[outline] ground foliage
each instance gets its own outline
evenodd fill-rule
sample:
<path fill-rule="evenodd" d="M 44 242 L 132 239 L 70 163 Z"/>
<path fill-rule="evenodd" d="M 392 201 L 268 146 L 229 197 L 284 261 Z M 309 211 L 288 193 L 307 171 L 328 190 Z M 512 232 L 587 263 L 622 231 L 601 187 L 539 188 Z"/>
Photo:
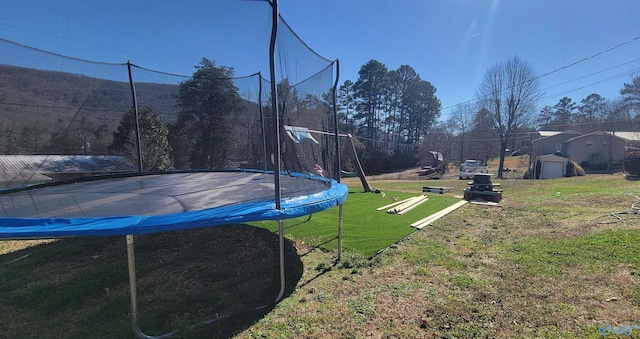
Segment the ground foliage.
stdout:
<path fill-rule="evenodd" d="M 640 283 L 637 254 L 640 250 L 640 221 L 637 215 L 626 215 L 619 223 L 609 216 L 610 212 L 626 210 L 639 198 L 626 193 L 638 188 L 620 174 L 531 181 L 511 179 L 500 182 L 505 192 L 501 208 L 467 205 L 420 232 L 414 233 L 396 247 L 382 253 L 366 269 L 352 270 L 338 268 L 317 270 L 316 262 L 326 261 L 327 253 L 316 251 L 304 255 L 305 270 L 298 288 L 269 314 L 238 337 L 244 338 L 280 337 L 469 338 L 503 338 L 526 337 L 555 338 L 600 338 L 600 328 L 638 325 L 640 317 Z M 386 180 L 373 182 L 374 186 L 383 189 L 403 189 L 416 192 L 424 182 Z M 462 188 L 464 183 L 439 180 L 430 184 Z M 631 337 L 639 337 L 640 333 L 634 330 Z"/>
<path fill-rule="evenodd" d="M 631 175 L 640 176 L 640 150 L 626 152 L 623 161 L 623 166 L 626 172 Z"/>

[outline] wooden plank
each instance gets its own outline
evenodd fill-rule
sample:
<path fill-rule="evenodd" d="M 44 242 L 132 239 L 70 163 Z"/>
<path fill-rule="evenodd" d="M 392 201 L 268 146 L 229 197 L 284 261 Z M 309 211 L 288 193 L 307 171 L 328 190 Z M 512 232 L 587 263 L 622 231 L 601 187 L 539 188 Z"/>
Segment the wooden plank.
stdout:
<path fill-rule="evenodd" d="M 411 224 L 409 224 L 413 227 L 417 226 L 428 221 L 433 218 L 439 216 L 439 215 L 448 213 L 448 212 L 456 209 L 458 204 L 463 205 L 462 201 L 466 203 L 466 200 L 462 200 L 450 206 L 437 212 L 417 221 Z"/>
<path fill-rule="evenodd" d="M 406 213 L 420 205 L 425 202 L 429 200 L 428 199 L 427 197 L 424 197 L 424 199 L 417 199 L 415 203 L 412 205 L 398 212 L 397 213 L 397 214 L 402 215 Z"/>
<path fill-rule="evenodd" d="M 396 214 L 412 206 L 418 202 L 422 200 L 427 199 L 427 197 L 423 195 L 422 195 L 415 197 L 411 198 L 406 202 L 390 209 L 386 213 Z"/>
<path fill-rule="evenodd" d="M 498 203 L 493 202 L 489 201 L 486 201 L 478 199 L 476 199 L 469 202 L 472 204 L 490 206 L 502 206 Z"/>
<path fill-rule="evenodd" d="M 427 217 L 423 219 L 417 221 L 411 224 L 412 227 L 416 227 L 417 229 L 421 229 L 442 217 L 452 212 L 458 208 L 468 203 L 466 200 L 461 200 L 455 204 L 446 208 Z"/>
<path fill-rule="evenodd" d="M 383 206 L 376 209 L 378 211 L 386 209 L 390 209 L 389 208 L 403 203 L 406 202 L 411 199 L 416 198 L 414 197 L 410 198 L 408 198 L 400 201 L 394 202 L 394 203 Z"/>

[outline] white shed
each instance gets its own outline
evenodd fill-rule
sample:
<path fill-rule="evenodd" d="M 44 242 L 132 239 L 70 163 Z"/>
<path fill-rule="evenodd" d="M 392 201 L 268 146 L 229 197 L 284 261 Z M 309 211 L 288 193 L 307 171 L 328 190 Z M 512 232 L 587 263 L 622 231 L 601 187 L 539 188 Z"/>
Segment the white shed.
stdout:
<path fill-rule="evenodd" d="M 536 178 L 543 179 L 564 177 L 566 174 L 566 168 L 567 164 L 570 160 L 567 158 L 551 154 L 539 156 L 534 164 L 535 168 L 534 173 L 536 173 Z"/>

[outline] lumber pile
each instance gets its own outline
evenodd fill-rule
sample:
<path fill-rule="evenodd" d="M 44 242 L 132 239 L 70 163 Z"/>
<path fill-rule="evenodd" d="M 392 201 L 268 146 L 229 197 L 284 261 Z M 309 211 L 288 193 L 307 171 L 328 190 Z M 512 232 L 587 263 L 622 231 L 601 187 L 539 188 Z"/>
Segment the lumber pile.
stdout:
<path fill-rule="evenodd" d="M 428 200 L 428 197 L 422 195 L 419 196 L 413 197 L 399 201 L 395 202 L 391 204 L 380 207 L 376 209 L 378 211 L 387 209 L 387 213 L 401 215 L 406 213 L 420 205 Z"/>

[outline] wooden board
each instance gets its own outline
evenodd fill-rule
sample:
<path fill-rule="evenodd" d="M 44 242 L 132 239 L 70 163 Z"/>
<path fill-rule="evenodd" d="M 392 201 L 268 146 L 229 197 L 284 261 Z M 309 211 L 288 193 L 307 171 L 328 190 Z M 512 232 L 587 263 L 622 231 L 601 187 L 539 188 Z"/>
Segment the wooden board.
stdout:
<path fill-rule="evenodd" d="M 455 204 L 446 208 L 427 217 L 423 219 L 417 221 L 411 224 L 412 227 L 416 227 L 417 229 L 421 229 L 442 217 L 452 212 L 462 206 L 469 202 L 465 200 L 461 200 Z"/>

